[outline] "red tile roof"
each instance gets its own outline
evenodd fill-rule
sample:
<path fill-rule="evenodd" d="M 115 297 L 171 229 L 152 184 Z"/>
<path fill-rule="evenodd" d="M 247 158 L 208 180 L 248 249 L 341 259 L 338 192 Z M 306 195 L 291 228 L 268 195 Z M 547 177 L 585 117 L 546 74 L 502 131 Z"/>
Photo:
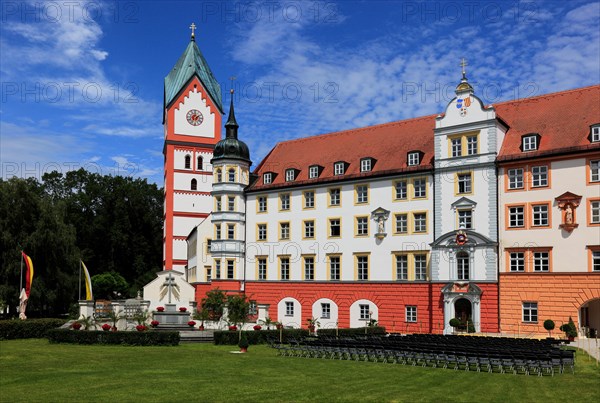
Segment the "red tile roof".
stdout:
<path fill-rule="evenodd" d="M 278 143 L 253 172 L 260 177 L 248 190 L 257 190 L 376 176 L 433 169 L 433 147 L 435 115 L 428 116 L 304 138 Z M 508 127 L 498 159 L 505 160 L 549 154 L 567 149 L 577 149 L 600 148 L 600 144 L 589 144 L 590 125 L 600 123 L 600 85 L 496 104 L 497 115 Z M 538 151 L 524 153 L 520 150 L 521 136 L 530 133 L 537 133 L 541 135 Z M 418 151 L 423 152 L 421 163 L 418 167 L 408 167 L 407 162 L 408 151 Z M 360 173 L 360 159 L 369 157 L 376 159 L 371 172 Z M 334 176 L 333 163 L 343 161 L 349 164 L 344 176 Z M 308 179 L 308 173 L 310 165 L 318 165 L 324 168 L 317 179 Z M 293 182 L 285 182 L 285 170 L 292 168 L 299 170 Z M 263 184 L 263 175 L 266 171 L 276 173 L 271 184 Z"/>

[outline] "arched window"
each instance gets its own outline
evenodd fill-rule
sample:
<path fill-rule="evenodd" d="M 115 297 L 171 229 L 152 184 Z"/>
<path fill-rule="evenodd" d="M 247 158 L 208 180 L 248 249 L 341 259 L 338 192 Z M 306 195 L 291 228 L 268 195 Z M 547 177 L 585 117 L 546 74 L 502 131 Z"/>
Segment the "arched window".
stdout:
<path fill-rule="evenodd" d="M 198 156 L 197 159 L 197 170 L 203 171 L 203 158 L 200 156 Z"/>
<path fill-rule="evenodd" d="M 197 181 L 196 179 L 192 179 L 191 182 L 191 190 L 197 190 Z"/>
<path fill-rule="evenodd" d="M 235 169 L 231 168 L 228 172 L 228 181 L 231 182 L 235 182 Z"/>
<path fill-rule="evenodd" d="M 186 155 L 185 157 L 184 168 L 186 169 L 190 169 L 191 167 L 191 157 L 190 155 Z"/>
<path fill-rule="evenodd" d="M 469 280 L 469 257 L 468 253 L 462 251 L 457 254 L 457 276 L 458 280 Z"/>
<path fill-rule="evenodd" d="M 216 179 L 217 183 L 223 182 L 222 181 L 222 171 L 219 167 L 219 169 L 217 169 L 216 174 L 217 175 Z"/>

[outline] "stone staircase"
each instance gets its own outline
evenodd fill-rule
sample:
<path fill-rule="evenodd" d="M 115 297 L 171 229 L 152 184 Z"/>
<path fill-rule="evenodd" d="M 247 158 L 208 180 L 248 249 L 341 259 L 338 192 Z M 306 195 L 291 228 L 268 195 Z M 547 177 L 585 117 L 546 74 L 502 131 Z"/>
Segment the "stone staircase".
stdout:
<path fill-rule="evenodd" d="M 214 343 L 214 330 L 206 330 L 202 331 L 198 330 L 183 330 L 179 331 L 180 335 L 180 343 Z"/>

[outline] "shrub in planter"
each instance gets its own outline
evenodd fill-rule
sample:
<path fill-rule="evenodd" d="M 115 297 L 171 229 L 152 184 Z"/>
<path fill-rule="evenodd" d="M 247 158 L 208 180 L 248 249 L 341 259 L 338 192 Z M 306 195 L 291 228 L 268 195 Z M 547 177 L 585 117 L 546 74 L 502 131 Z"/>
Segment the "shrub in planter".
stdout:
<path fill-rule="evenodd" d="M 147 326 L 143 325 L 137 325 L 136 328 L 137 331 L 140 332 L 146 331 L 148 329 Z"/>
<path fill-rule="evenodd" d="M 109 324 L 106 323 L 102 325 L 102 330 L 107 332 L 110 331 L 112 326 Z"/>
<path fill-rule="evenodd" d="M 241 352 L 247 352 L 247 351 L 249 344 L 248 340 L 245 335 L 246 334 L 242 334 L 242 336 L 238 344 L 238 347 L 240 347 Z"/>
<path fill-rule="evenodd" d="M 150 324 L 151 324 L 151 326 L 155 328 L 156 327 L 160 324 L 160 322 L 156 320 L 152 320 Z"/>
<path fill-rule="evenodd" d="M 253 328 L 255 331 L 259 331 L 263 328 L 259 325 L 254 325 Z"/>
<path fill-rule="evenodd" d="M 543 326 L 548 332 L 550 337 L 551 334 L 551 331 L 555 328 L 555 324 L 553 320 L 549 319 L 548 319 L 544 321 Z"/>
<path fill-rule="evenodd" d="M 452 318 L 451 320 L 450 318 L 449 325 L 452 327 L 456 328 L 462 326 L 462 325 L 461 321 L 457 318 Z"/>
<path fill-rule="evenodd" d="M 565 332 L 565 336 L 570 340 L 573 340 L 576 336 L 577 338 L 577 330 L 575 325 L 571 317 L 569 317 L 569 322 L 564 324 L 560 326 L 560 330 L 564 332 Z"/>
<path fill-rule="evenodd" d="M 230 326 L 228 327 L 229 331 L 237 331 L 237 326 L 233 325 L 234 326 Z"/>
<path fill-rule="evenodd" d="M 188 326 L 193 327 L 196 325 L 196 322 L 192 320 L 187 322 Z"/>
<path fill-rule="evenodd" d="M 179 310 L 181 312 L 186 312 L 187 310 L 187 308 L 185 307 L 180 307 Z"/>
<path fill-rule="evenodd" d="M 162 312 L 166 309 L 164 307 L 160 306 L 156 308 L 156 311 L 161 312 Z"/>
<path fill-rule="evenodd" d="M 74 330 L 78 330 L 82 327 L 81 323 L 77 322 L 73 322 L 71 326 Z"/>

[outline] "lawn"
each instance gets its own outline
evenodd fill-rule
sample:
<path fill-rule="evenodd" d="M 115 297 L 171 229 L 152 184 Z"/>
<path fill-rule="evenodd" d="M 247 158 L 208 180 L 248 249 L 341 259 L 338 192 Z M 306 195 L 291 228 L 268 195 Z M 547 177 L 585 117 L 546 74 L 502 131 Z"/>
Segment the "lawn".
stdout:
<path fill-rule="evenodd" d="M 587 402 L 600 401 L 600 369 L 584 353 L 578 352 L 575 375 L 568 373 L 549 377 L 469 372 L 378 363 L 316 359 L 277 356 L 275 351 L 265 346 L 251 346 L 248 354 L 232 354 L 233 346 L 217 346 L 206 344 L 186 344 L 175 347 L 84 346 L 49 343 L 44 339 L 0 341 L 0 402 L 92 402 L 263 401 L 434 401 L 505 402 L 562 401 Z"/>

